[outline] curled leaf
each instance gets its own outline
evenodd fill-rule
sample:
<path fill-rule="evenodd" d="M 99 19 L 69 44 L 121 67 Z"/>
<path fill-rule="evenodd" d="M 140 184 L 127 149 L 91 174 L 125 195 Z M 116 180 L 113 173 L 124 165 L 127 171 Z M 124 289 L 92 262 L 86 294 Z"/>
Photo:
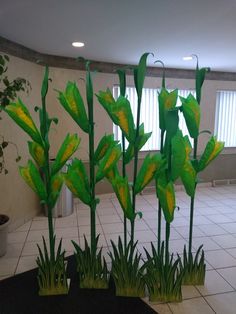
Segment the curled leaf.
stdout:
<path fill-rule="evenodd" d="M 49 198 L 48 202 L 49 202 L 51 208 L 53 208 L 55 205 L 60 194 L 61 189 L 63 184 L 63 175 L 61 174 L 57 174 L 53 176 L 50 181 L 50 191 Z"/>
<path fill-rule="evenodd" d="M 129 189 L 128 178 L 126 177 L 116 176 L 114 180 L 112 181 L 112 185 L 117 197 L 120 204 L 122 208 L 126 218 L 130 220 L 134 220 L 135 216 L 135 215 L 133 212 L 132 206 L 130 193 Z"/>
<path fill-rule="evenodd" d="M 11 103 L 4 108 L 6 112 L 16 123 L 19 126 L 36 142 L 42 145 L 42 141 L 41 136 L 29 112 L 27 108 L 19 98 L 18 101 L 14 103 Z"/>
<path fill-rule="evenodd" d="M 74 195 L 80 199 L 84 204 L 90 205 L 91 201 L 91 196 L 84 184 L 84 183 L 78 176 L 74 171 L 68 171 L 67 174 L 64 175 L 64 181 L 66 185 L 73 194 Z"/>
<path fill-rule="evenodd" d="M 121 145 L 116 145 L 116 146 L 109 148 L 104 157 L 101 161 L 96 175 L 96 182 L 100 181 L 114 166 L 116 164 L 120 157 L 122 152 L 121 151 Z"/>
<path fill-rule="evenodd" d="M 178 90 L 176 89 L 170 92 L 167 91 L 167 89 L 163 88 L 162 87 L 161 91 L 158 96 L 159 110 L 159 126 L 162 131 L 165 131 L 166 129 L 166 125 L 165 116 L 167 111 L 175 108 L 176 106 L 178 94 Z"/>
<path fill-rule="evenodd" d="M 22 177 L 25 181 L 33 190 L 39 197 L 40 199 L 44 201 L 47 199 L 47 195 L 44 183 L 37 168 L 31 160 L 29 160 L 27 166 L 25 167 L 19 167 L 19 170 Z"/>
<path fill-rule="evenodd" d="M 30 154 L 39 167 L 43 167 L 45 164 L 45 157 L 44 148 L 39 144 L 35 142 L 28 142 L 28 146 Z"/>
<path fill-rule="evenodd" d="M 165 161 L 162 158 L 161 154 L 156 154 L 152 155 L 152 157 L 149 153 L 145 158 L 137 176 L 134 190 L 136 194 L 141 192 L 144 188 L 154 177 L 158 172 L 162 170 L 164 165 L 165 165 Z"/>
<path fill-rule="evenodd" d="M 199 161 L 198 166 L 198 171 L 201 171 L 205 169 L 208 164 L 218 156 L 223 149 L 224 147 L 224 142 L 217 141 L 217 140 L 216 136 L 212 136 L 208 142 L 204 151 Z"/>
<path fill-rule="evenodd" d="M 68 159 L 72 156 L 79 146 L 80 140 L 77 135 L 77 134 L 72 135 L 68 134 L 65 139 L 61 146 L 53 163 L 51 168 L 52 174 L 54 174 L 60 170 L 64 165 Z"/>
<path fill-rule="evenodd" d="M 83 100 L 80 93 L 78 88 L 75 83 L 71 82 L 67 82 L 66 90 L 63 94 L 63 92 L 59 92 L 59 94 L 58 98 L 61 104 L 74 120 L 81 128 L 84 132 L 88 133 L 89 131 L 89 123 L 88 119 Z"/>
<path fill-rule="evenodd" d="M 183 183 L 186 192 L 190 197 L 194 197 L 195 193 L 196 185 L 196 174 L 197 174 L 191 162 L 189 160 L 187 161 L 186 161 L 183 167 L 180 176 L 181 174 L 181 179 Z"/>
<path fill-rule="evenodd" d="M 183 113 L 186 123 L 189 133 L 192 138 L 197 138 L 199 134 L 200 116 L 200 107 L 197 101 L 193 95 L 192 94 L 188 94 L 190 95 L 186 98 L 180 97 L 182 104 L 182 109 Z"/>
<path fill-rule="evenodd" d="M 96 162 L 100 161 L 104 156 L 109 148 L 115 146 L 117 143 L 117 141 L 114 141 L 114 135 L 112 134 L 107 135 L 103 136 L 99 143 L 95 152 L 94 157 Z"/>

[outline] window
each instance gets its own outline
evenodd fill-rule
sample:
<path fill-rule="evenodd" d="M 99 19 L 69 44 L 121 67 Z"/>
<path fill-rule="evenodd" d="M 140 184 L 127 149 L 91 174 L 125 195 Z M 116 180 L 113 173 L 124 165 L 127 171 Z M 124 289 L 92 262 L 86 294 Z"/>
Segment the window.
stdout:
<path fill-rule="evenodd" d="M 152 132 L 152 134 L 150 138 L 147 142 L 142 149 L 143 151 L 156 150 L 160 150 L 160 136 L 159 121 L 158 98 L 158 93 L 161 89 L 143 88 L 142 99 L 140 120 L 140 123 L 144 123 L 145 133 Z M 136 123 L 137 107 L 137 96 L 136 91 L 134 87 L 126 87 L 126 94 L 130 102 L 131 108 L 134 116 L 134 120 Z M 182 113 L 180 113 L 180 117 L 179 126 L 182 131 L 184 135 L 188 135 L 187 127 Z M 113 125 L 113 131 L 116 139 L 121 141 L 122 135 L 120 130 L 117 125 Z M 191 90 L 179 90 L 178 95 L 186 98 L 191 92 L 195 96 L 195 91 Z M 119 86 L 113 86 L 113 95 L 116 100 L 119 95 Z M 177 106 L 181 106 L 181 102 L 179 97 L 177 101 Z"/>
<path fill-rule="evenodd" d="M 225 147 L 236 147 L 236 91 L 217 91 L 216 98 L 216 105 L 215 128 L 215 134 L 218 140 L 225 142 Z"/>

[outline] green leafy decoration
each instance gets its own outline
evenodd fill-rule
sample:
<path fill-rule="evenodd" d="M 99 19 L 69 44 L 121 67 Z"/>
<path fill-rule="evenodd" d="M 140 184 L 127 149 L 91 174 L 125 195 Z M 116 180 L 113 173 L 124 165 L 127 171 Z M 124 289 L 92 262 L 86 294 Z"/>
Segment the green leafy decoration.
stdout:
<path fill-rule="evenodd" d="M 210 69 L 209 67 L 201 68 L 199 70 L 198 64 L 197 62 L 196 75 L 195 81 L 196 87 L 196 98 L 199 105 L 200 105 L 201 99 L 201 92 L 202 86 L 204 82 L 206 73 L 210 71 Z"/>
<path fill-rule="evenodd" d="M 186 161 L 182 169 L 181 174 L 181 179 L 185 188 L 186 193 L 191 197 L 194 197 L 195 193 L 196 185 L 196 176 L 197 174 L 191 162 L 189 161 L 190 160 Z"/>
<path fill-rule="evenodd" d="M 76 158 L 74 158 L 72 164 L 68 166 L 68 172 L 72 172 L 76 174 L 77 174 L 78 178 L 81 182 L 83 182 L 84 187 L 86 188 L 88 192 L 90 191 L 89 182 L 86 170 L 84 163 L 80 160 Z"/>
<path fill-rule="evenodd" d="M 56 156 L 55 160 L 52 165 L 51 172 L 52 170 L 52 174 L 54 174 L 60 170 L 65 164 L 68 159 L 72 156 L 77 149 L 79 145 L 80 141 L 77 134 L 72 135 L 68 134 L 65 139 L 60 148 Z"/>
<path fill-rule="evenodd" d="M 82 202 L 88 205 L 92 204 L 91 203 L 91 196 L 86 187 L 84 184 L 84 181 L 79 178 L 78 177 L 77 173 L 75 173 L 70 167 L 69 170 L 64 176 L 64 181 L 66 185 L 73 194 L 74 195 L 79 198 Z"/>
<path fill-rule="evenodd" d="M 135 216 L 135 215 L 133 212 L 132 206 L 130 193 L 129 188 L 128 178 L 126 177 L 116 176 L 112 182 L 112 185 L 117 197 L 125 215 L 125 217 L 129 219 L 130 220 L 134 220 Z"/>
<path fill-rule="evenodd" d="M 115 141 L 114 140 L 114 135 L 112 134 L 108 134 L 110 135 L 104 135 L 101 139 L 94 154 L 95 161 L 96 163 L 102 159 L 106 153 L 108 149 L 114 146 L 119 142 Z"/>
<path fill-rule="evenodd" d="M 197 101 L 194 96 L 190 93 L 188 97 L 186 98 L 180 97 L 182 104 L 182 108 L 181 106 L 186 123 L 189 133 L 192 138 L 197 138 L 199 134 L 200 116 L 200 107 Z"/>
<path fill-rule="evenodd" d="M 64 92 L 59 92 L 59 94 L 58 98 L 61 104 L 74 120 L 81 128 L 84 132 L 88 133 L 89 131 L 89 123 L 82 96 L 81 95 L 77 86 L 76 83 L 72 82 L 68 82 L 66 87 L 66 91 L 63 93 Z"/>
<path fill-rule="evenodd" d="M 28 147 L 30 154 L 39 167 L 43 167 L 45 164 L 46 158 L 45 160 L 45 155 L 43 146 L 42 146 L 36 142 L 30 142 L 29 140 L 28 145 Z"/>
<path fill-rule="evenodd" d="M 96 182 L 100 181 L 103 177 L 105 177 L 108 172 L 112 169 L 119 159 L 121 155 L 121 145 L 115 145 L 117 146 L 110 147 L 106 153 L 104 157 L 101 161 L 99 165 L 98 170 L 96 176 Z"/>
<path fill-rule="evenodd" d="M 165 160 L 163 160 L 161 154 L 158 154 L 160 153 L 152 155 L 148 154 L 145 158 L 137 176 L 137 177 L 134 190 L 136 194 L 141 192 L 154 177 L 156 175 L 162 170 L 163 170 L 163 166 L 165 166 Z"/>
<path fill-rule="evenodd" d="M 166 174 L 163 172 L 159 177 L 157 180 L 157 186 L 156 184 L 158 198 L 161 204 L 166 222 L 170 223 L 173 221 L 174 217 L 174 211 L 176 207 L 174 185 L 172 181 L 168 181 L 166 177 Z"/>
<path fill-rule="evenodd" d="M 41 201 L 46 201 L 47 197 L 47 195 L 44 183 L 37 168 L 31 160 L 29 160 L 27 166 L 25 167 L 19 167 L 19 170 L 22 177 L 25 181 L 34 191 L 39 197 Z"/>
<path fill-rule="evenodd" d="M 138 97 L 138 101 L 141 102 L 143 85 L 144 85 L 144 81 L 146 72 L 147 62 L 147 58 L 150 53 L 144 53 L 141 57 L 138 66 L 134 68 L 134 78 L 135 86 L 137 93 Z"/>
<path fill-rule="evenodd" d="M 162 87 L 161 91 L 158 96 L 159 110 L 159 126 L 162 131 L 165 131 L 166 129 L 166 121 L 165 116 L 167 111 L 175 108 L 177 103 L 178 91 L 177 89 L 174 90 L 170 92 L 167 91 L 167 89 L 163 88 Z"/>
<path fill-rule="evenodd" d="M 144 133 L 144 124 L 142 123 L 139 128 L 139 138 L 137 142 L 138 142 L 138 150 L 142 150 L 141 149 L 146 143 L 151 136 L 152 134 L 152 132 L 146 133 Z M 124 161 L 126 164 L 130 162 L 134 156 L 134 145 L 133 143 L 129 143 L 128 147 L 125 153 L 125 157 Z"/>
<path fill-rule="evenodd" d="M 51 208 L 55 208 L 54 207 L 58 198 L 60 194 L 63 183 L 63 175 L 61 174 L 57 174 L 53 176 L 50 181 L 50 191 L 48 203 L 49 203 Z"/>
<path fill-rule="evenodd" d="M 33 140 L 41 145 L 42 145 L 42 139 L 40 134 L 29 112 L 27 108 L 19 98 L 18 101 L 14 103 L 11 103 L 4 108 L 6 109 L 4 109 L 9 116 L 15 121 L 17 125 L 21 127 Z"/>
<path fill-rule="evenodd" d="M 172 139 L 171 141 L 172 153 L 171 172 L 171 176 L 173 181 L 174 181 L 179 177 L 185 163 L 188 157 L 186 150 L 184 137 L 182 133 L 179 129 L 176 134 Z"/>
<path fill-rule="evenodd" d="M 201 171 L 205 169 L 208 164 L 218 156 L 223 149 L 224 147 L 224 142 L 218 141 L 217 140 L 216 136 L 212 136 L 208 142 L 202 155 L 201 156 L 201 157 L 198 164 L 198 171 Z"/>
<path fill-rule="evenodd" d="M 125 97 L 121 96 L 115 101 L 109 89 L 105 92 L 99 92 L 98 99 L 101 104 L 107 112 L 110 117 L 114 123 L 120 127 L 123 133 L 129 142 L 133 142 L 134 140 L 135 134 L 135 130 L 133 116 L 129 100 Z"/>

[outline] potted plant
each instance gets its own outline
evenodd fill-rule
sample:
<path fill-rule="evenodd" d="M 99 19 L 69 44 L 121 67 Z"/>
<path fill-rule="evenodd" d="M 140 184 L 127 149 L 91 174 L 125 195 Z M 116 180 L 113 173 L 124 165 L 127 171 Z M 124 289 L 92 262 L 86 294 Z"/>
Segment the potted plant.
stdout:
<path fill-rule="evenodd" d="M 30 84 L 28 81 L 21 77 L 15 78 L 11 82 L 6 74 L 8 68 L 7 65 L 9 61 L 9 57 L 6 55 L 0 55 L 0 111 L 6 107 L 10 102 L 16 98 L 18 92 L 23 91 L 28 91 Z M 8 227 L 10 222 L 10 218 L 6 215 L 0 213 L 0 256 L 5 255 L 7 248 L 7 239 Z M 6 140 L 2 134 L 0 134 L 0 174 L 5 174 L 9 173 L 6 167 L 6 161 L 4 153 L 5 149 L 10 145 L 13 145 L 16 149 L 16 162 L 20 161 L 21 157 L 19 155 L 17 147 L 13 142 Z"/>

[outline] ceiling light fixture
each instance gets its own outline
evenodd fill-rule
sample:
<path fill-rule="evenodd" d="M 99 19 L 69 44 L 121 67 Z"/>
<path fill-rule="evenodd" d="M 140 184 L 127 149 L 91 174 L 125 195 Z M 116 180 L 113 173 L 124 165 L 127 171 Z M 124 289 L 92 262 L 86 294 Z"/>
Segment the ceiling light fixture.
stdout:
<path fill-rule="evenodd" d="M 184 61 L 188 61 L 193 60 L 193 56 L 192 55 L 190 56 L 186 56 L 182 58 Z"/>
<path fill-rule="evenodd" d="M 83 47 L 84 45 L 84 43 L 82 42 L 73 42 L 72 45 L 74 47 Z"/>

